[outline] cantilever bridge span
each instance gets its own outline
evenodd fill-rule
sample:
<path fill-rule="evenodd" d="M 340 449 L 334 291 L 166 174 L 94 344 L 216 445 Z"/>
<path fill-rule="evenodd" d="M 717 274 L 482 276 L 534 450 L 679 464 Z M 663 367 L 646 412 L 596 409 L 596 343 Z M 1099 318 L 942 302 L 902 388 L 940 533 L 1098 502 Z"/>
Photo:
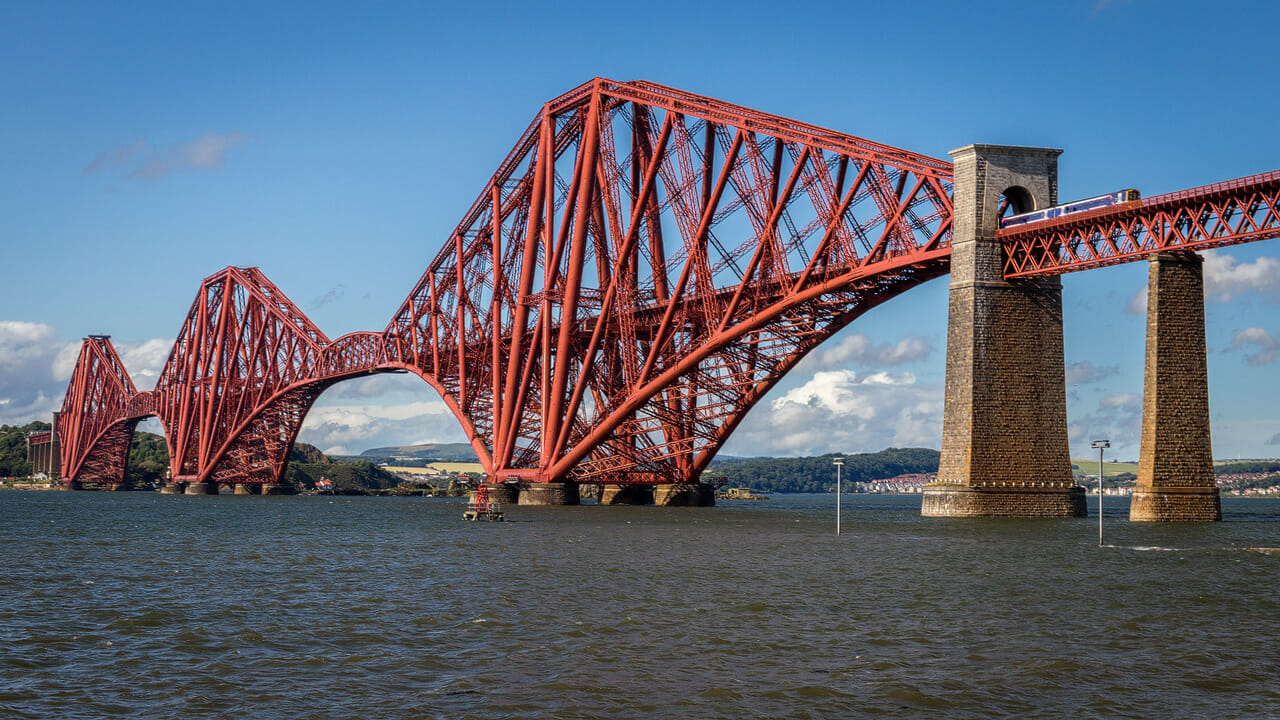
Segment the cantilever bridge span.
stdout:
<path fill-rule="evenodd" d="M 544 105 L 384 329 L 329 339 L 256 268 L 228 268 L 204 280 L 154 390 L 138 391 L 106 337 L 86 338 L 57 423 L 64 481 L 116 483 L 123 480 L 130 436 L 140 419 L 156 415 L 164 426 L 175 481 L 278 483 L 304 416 L 323 389 L 343 380 L 375 372 L 412 371 L 432 385 L 457 417 L 491 480 L 548 483 L 586 480 L 626 485 L 692 482 L 752 406 L 803 356 L 865 311 L 949 270 L 953 228 L 952 163 L 654 84 L 596 79 Z M 1280 235 L 1280 172 L 1002 232 L 1008 278 L 1049 275 L 1166 252 L 1249 241 Z"/>

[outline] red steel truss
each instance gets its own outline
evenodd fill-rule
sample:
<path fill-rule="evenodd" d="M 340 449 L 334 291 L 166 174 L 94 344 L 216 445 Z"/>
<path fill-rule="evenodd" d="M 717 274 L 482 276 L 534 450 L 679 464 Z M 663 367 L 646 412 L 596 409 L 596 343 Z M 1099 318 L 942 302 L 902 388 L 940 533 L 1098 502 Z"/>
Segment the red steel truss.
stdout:
<path fill-rule="evenodd" d="M 749 408 L 805 353 L 867 309 L 947 270 L 951 215 L 949 163 L 650 83 L 596 79 L 544 106 L 385 330 L 395 355 L 437 380 L 447 400 L 474 423 L 473 441 L 491 478 L 544 481 L 601 477 L 613 482 L 666 482 L 694 479 Z"/>
<path fill-rule="evenodd" d="M 144 417 L 153 413 L 152 393 L 137 391 L 108 336 L 92 336 L 84 340 L 56 425 L 61 445 L 62 476 L 68 480 L 108 483 L 123 482 L 134 427 Z"/>
<path fill-rule="evenodd" d="M 1133 261 L 1157 252 L 1190 251 L 1280 237 L 1280 170 L 1168 194 L 999 232 L 1006 254 L 1006 277 L 1017 278 L 1044 276 Z"/>
<path fill-rule="evenodd" d="M 694 481 L 751 407 L 803 356 L 868 309 L 948 270 L 952 216 L 950 163 L 651 83 L 596 79 L 543 106 L 383 332 L 357 332 L 331 341 L 256 268 L 228 268 L 204 280 L 154 391 L 138 393 L 106 338 L 86 340 L 58 424 L 65 480 L 122 481 L 130 434 L 141 417 L 157 415 L 165 427 L 173 478 L 195 482 L 278 483 L 303 418 L 321 392 L 336 382 L 372 372 L 411 371 L 430 383 L 456 415 L 491 480 L 646 483 Z M 1172 246 L 1190 249 L 1275 235 L 1278 179 L 1274 173 L 999 234 L 1010 249 L 1010 277 L 1046 274 L 1125 260 Z"/>

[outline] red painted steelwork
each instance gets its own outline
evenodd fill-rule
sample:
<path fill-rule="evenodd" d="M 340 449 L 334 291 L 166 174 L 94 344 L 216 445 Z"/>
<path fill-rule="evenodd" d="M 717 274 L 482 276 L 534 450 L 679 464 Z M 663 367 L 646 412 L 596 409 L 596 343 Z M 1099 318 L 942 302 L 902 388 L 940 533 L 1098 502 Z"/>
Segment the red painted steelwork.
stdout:
<path fill-rule="evenodd" d="M 58 424 L 66 480 L 122 481 L 131 432 L 140 418 L 156 414 L 164 424 L 174 479 L 202 482 L 279 482 L 304 416 L 320 393 L 336 382 L 374 372 L 414 372 L 432 385 L 455 415 L 491 480 L 657 483 L 695 480 L 745 414 L 805 354 L 870 308 L 948 270 L 952 216 L 950 163 L 654 84 L 596 79 L 543 106 L 383 332 L 356 332 L 331 341 L 255 268 L 228 268 L 204 280 L 153 393 L 137 392 L 107 338 L 86 339 Z M 1164 249 L 1193 249 L 1276 236 L 1280 172 L 1003 231 L 1011 278 L 1051 274 L 1134 259 Z"/>
<path fill-rule="evenodd" d="M 369 372 L 411 371 L 430 382 L 458 418 L 490 477 L 544 481 L 609 476 L 610 482 L 665 482 L 695 479 L 748 409 L 807 352 L 867 309 L 947 270 L 951 222 L 950 163 L 651 83 L 595 79 L 543 107 L 383 333 L 351 333 L 332 343 L 255 268 L 229 268 L 205 280 L 153 394 L 136 403 L 124 373 L 86 356 L 69 399 L 104 383 L 105 400 L 77 401 L 86 407 L 67 420 L 64 466 L 76 480 L 97 442 L 115 443 L 143 414 L 158 414 L 165 427 L 175 480 L 273 483 L 280 478 L 303 417 L 320 392 L 335 382 Z M 117 462 L 101 472 L 120 475 L 124 466 Z"/>
<path fill-rule="evenodd" d="M 998 232 L 1006 253 L 1005 276 L 1011 278 L 1046 276 L 1133 261 L 1157 252 L 1198 250 L 1280 237 L 1280 170 L 1154 197 L 1143 200 Z"/>
<path fill-rule="evenodd" d="M 153 414 L 152 393 L 137 391 L 108 336 L 92 336 L 84 340 L 57 422 L 61 451 L 62 476 L 68 481 L 114 483 L 123 481 L 134 427 L 146 415 Z"/>
<path fill-rule="evenodd" d="M 544 106 L 385 330 L 393 355 L 437 380 L 451 406 L 474 423 L 472 441 L 490 477 L 543 481 L 608 477 L 608 482 L 669 482 L 694 480 L 748 409 L 804 354 L 870 307 L 947 270 L 951 218 L 950 163 L 650 83 L 594 80 Z"/>

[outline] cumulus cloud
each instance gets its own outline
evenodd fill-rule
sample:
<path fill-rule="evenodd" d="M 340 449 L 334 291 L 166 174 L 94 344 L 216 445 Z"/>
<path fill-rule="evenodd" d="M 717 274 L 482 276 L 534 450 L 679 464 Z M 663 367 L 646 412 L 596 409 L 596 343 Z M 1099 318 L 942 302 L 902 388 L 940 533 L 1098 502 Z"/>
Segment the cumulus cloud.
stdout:
<path fill-rule="evenodd" d="M 1120 393 L 1111 395 L 1105 396 L 1099 402 L 1100 408 L 1123 412 L 1140 414 L 1142 410 L 1142 403 L 1143 399 L 1140 393 Z"/>
<path fill-rule="evenodd" d="M 1098 382 L 1108 377 L 1118 374 L 1120 366 L 1114 365 L 1095 367 L 1090 361 L 1086 360 L 1066 366 L 1065 376 L 1067 385 L 1089 384 Z"/>
<path fill-rule="evenodd" d="M 1258 366 L 1274 363 L 1280 356 L 1280 340 L 1261 327 L 1250 327 L 1238 332 L 1233 338 L 1230 344 L 1233 348 L 1247 353 L 1244 358 L 1249 365 Z"/>
<path fill-rule="evenodd" d="M 1206 251 L 1204 255 L 1204 274 L 1206 298 L 1218 302 L 1229 302 L 1234 298 L 1250 292 L 1266 295 L 1272 300 L 1280 299 L 1280 259 L 1264 256 L 1247 263 L 1242 263 L 1231 255 L 1217 251 Z"/>
<path fill-rule="evenodd" d="M 1095 411 L 1075 419 L 1068 427 L 1068 437 L 1072 450 L 1073 457 L 1085 457 L 1096 456 L 1096 452 L 1090 448 L 1090 441 L 1097 439 L 1110 439 L 1112 447 L 1111 453 L 1116 457 L 1137 456 L 1140 440 L 1143 404 L 1141 393 L 1125 392 L 1105 396 L 1101 398 Z"/>
<path fill-rule="evenodd" d="M 374 447 L 416 444 L 427 442 L 465 442 L 466 438 L 460 425 L 442 401 L 419 401 L 400 404 L 314 407 L 307 416 L 299 434 L 299 440 L 317 446 L 325 453 L 339 455 L 355 455 Z"/>
<path fill-rule="evenodd" d="M 1280 300 L 1280 259 L 1272 257 L 1260 257 L 1251 262 L 1242 263 L 1233 256 L 1217 250 L 1209 250 L 1202 253 L 1206 301 L 1221 303 L 1227 303 L 1245 294 L 1253 293 L 1261 295 L 1273 302 Z M 1125 312 L 1132 314 L 1146 315 L 1148 288 L 1146 283 L 1126 301 Z"/>
<path fill-rule="evenodd" d="M 724 451 L 731 455 L 811 455 L 834 451 L 876 451 L 892 446 L 902 447 L 915 446 L 939 447 L 941 434 L 942 392 L 940 387 L 919 384 L 912 373 L 894 374 L 883 372 L 860 375 L 851 370 L 817 371 L 809 381 L 754 409 L 730 439 Z"/>
<path fill-rule="evenodd" d="M 831 368 L 849 364 L 860 367 L 879 367 L 886 366 L 895 367 L 927 359 L 934 349 L 927 339 L 910 335 L 894 343 L 875 344 L 867 334 L 855 333 L 824 349 L 818 354 L 817 363 L 820 368 Z"/>
<path fill-rule="evenodd" d="M 50 413 L 59 408 L 79 354 L 81 341 L 68 341 L 60 338 L 56 328 L 48 324 L 16 321 L 0 321 L 0 424 L 24 424 L 33 420 L 48 420 Z M 116 343 L 116 349 L 139 390 L 152 389 L 172 344 L 172 339 L 158 338 L 137 343 Z"/>
<path fill-rule="evenodd" d="M 85 175 L 108 171 L 118 173 L 128 178 L 154 180 L 183 169 L 201 169 L 210 170 L 220 168 L 225 164 L 225 157 L 230 149 L 250 138 L 243 133 L 224 133 L 208 132 L 192 141 L 161 147 L 151 147 L 143 140 L 106 150 L 100 154 L 83 169 Z"/>
<path fill-rule="evenodd" d="M 59 340 L 55 327 L 46 324 L 18 321 L 0 321 L 0 424 L 24 424 L 36 419 L 47 420 L 53 409 L 60 403 L 63 391 L 54 375 L 54 363 L 67 344 Z"/>
<path fill-rule="evenodd" d="M 1143 316 L 1147 315 L 1148 303 L 1148 285 L 1144 284 L 1141 289 L 1134 293 L 1127 301 L 1125 307 L 1125 312 L 1131 314 Z"/>

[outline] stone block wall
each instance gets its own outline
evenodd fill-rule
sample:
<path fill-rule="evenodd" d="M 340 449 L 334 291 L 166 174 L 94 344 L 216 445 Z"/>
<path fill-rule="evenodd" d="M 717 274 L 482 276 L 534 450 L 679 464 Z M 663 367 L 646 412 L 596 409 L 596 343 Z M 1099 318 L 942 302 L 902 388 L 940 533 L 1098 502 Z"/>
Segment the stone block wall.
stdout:
<path fill-rule="evenodd" d="M 953 484 L 935 487 L 925 498 L 924 514 L 951 516 L 1082 516 L 1084 506 L 1072 479 L 1067 434 L 1060 281 L 1055 278 L 1031 281 L 1005 282 L 1003 249 L 996 239 L 1001 197 L 1007 193 L 1024 202 L 1023 212 L 1050 206 L 1057 200 L 1056 149 L 974 145 L 951 152 L 955 161 L 954 216 L 942 454 L 938 478 Z M 974 494 L 973 488 L 999 491 Z"/>
<path fill-rule="evenodd" d="M 1149 259 L 1149 275 L 1142 434 L 1139 472 L 1131 504 L 1130 519 L 1148 521 L 1210 521 L 1222 519 L 1212 462 L 1212 448 L 1209 418 L 1202 257 L 1192 253 L 1159 253 Z"/>

